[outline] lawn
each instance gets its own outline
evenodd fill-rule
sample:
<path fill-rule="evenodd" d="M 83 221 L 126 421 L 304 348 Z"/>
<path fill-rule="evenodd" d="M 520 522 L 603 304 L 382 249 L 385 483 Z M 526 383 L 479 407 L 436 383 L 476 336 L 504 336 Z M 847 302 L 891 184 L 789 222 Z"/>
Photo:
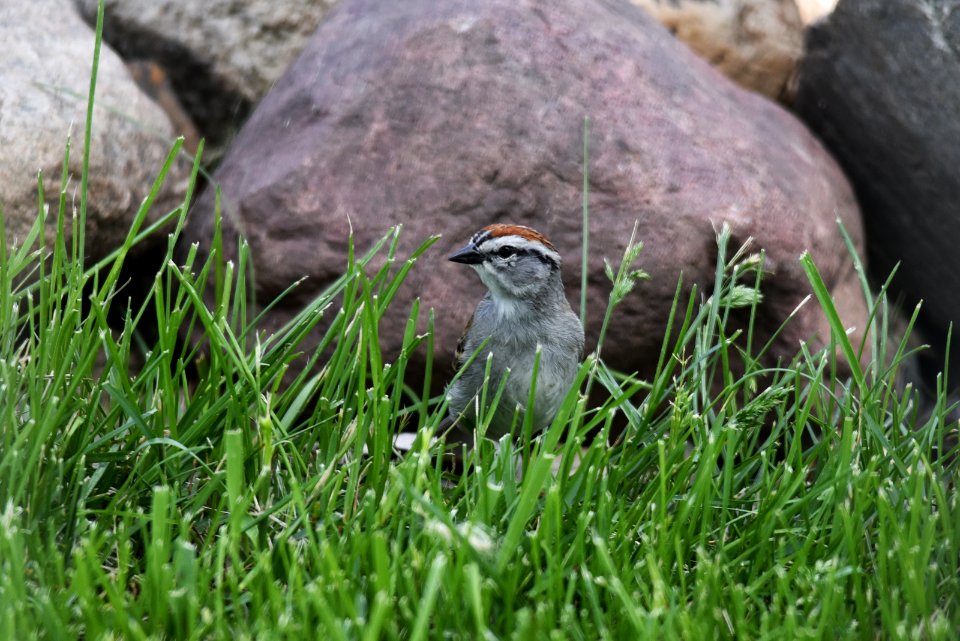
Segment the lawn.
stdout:
<path fill-rule="evenodd" d="M 554 424 L 537 436 L 521 425 L 498 445 L 485 439 L 453 470 L 432 438 L 445 410 L 442 396 L 431 396 L 431 382 L 406 375 L 413 353 L 432 354 L 431 310 L 411 308 L 403 353 L 389 362 L 379 349 L 380 320 L 417 257 L 436 250 L 428 238 L 413 255 L 398 254 L 399 229 L 346 257 L 343 276 L 276 334 L 258 333 L 252 304 L 249 251 L 241 243 L 236 264 L 225 262 L 219 235 L 207 260 L 173 252 L 190 199 L 149 226 L 147 198 L 123 247 L 95 265 L 85 265 L 82 229 L 86 204 L 86 172 L 74 217 L 65 173 L 58 185 L 59 209 L 40 210 L 29 238 L 0 242 L 0 639 L 643 639 L 767 638 L 954 639 L 960 626 L 960 523 L 953 457 L 944 454 L 951 431 L 946 376 L 927 412 L 914 388 L 897 384 L 899 369 L 913 355 L 903 334 L 894 332 L 886 296 L 864 291 L 873 314 L 866 344 L 852 344 L 810 257 L 800 259 L 833 331 L 832 344 L 819 352 L 802 345 L 793 359 L 772 365 L 750 329 L 733 331 L 730 312 L 754 309 L 762 289 L 763 256 L 729 246 L 729 232 L 719 230 L 716 282 L 688 298 L 680 295 L 664 326 L 664 344 L 655 375 L 645 381 L 607 369 L 600 354 L 589 355 Z M 167 252 L 144 302 L 129 302 L 120 272 L 132 249 L 148 235 L 166 234 Z M 623 297 L 636 295 L 644 255 L 636 248 L 608 273 L 614 283 L 608 320 Z M 410 452 L 396 452 L 392 439 L 400 431 L 418 434 Z M 179 149 L 177 142 L 159 173 L 155 194 Z M 324 335 L 316 350 L 301 345 L 311 331 Z M 391 257 L 379 271 L 367 267 L 373 255 Z M 45 240 L 44 226 L 59 228 L 56 241 Z"/>

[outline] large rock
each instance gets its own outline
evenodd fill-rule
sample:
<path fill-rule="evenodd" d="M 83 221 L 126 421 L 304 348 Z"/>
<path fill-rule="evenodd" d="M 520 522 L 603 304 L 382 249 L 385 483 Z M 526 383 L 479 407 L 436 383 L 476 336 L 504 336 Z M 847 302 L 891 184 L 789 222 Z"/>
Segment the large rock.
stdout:
<path fill-rule="evenodd" d="M 218 141 L 230 135 L 230 127 L 262 97 L 297 55 L 328 9 L 337 0 L 146 0 L 105 0 L 105 38 L 128 59 L 150 59 L 161 63 L 167 71 L 183 102 L 204 133 Z M 90 23 L 95 23 L 98 0 L 74 0 Z"/>
<path fill-rule="evenodd" d="M 56 214 L 63 155 L 68 136 L 72 134 L 70 170 L 75 188 L 79 183 L 87 100 L 95 35 L 75 12 L 70 0 L 36 0 L 29 2 L 5 2 L 0 7 L 0 40 L 4 43 L 4 69 L 0 76 L 0 205 L 4 212 L 8 232 L 22 240 L 37 217 L 37 171 L 43 171 L 52 217 Z M 86 239 L 88 255 L 103 256 L 123 242 L 135 213 L 152 185 L 174 140 L 170 124 L 162 111 L 137 88 L 120 59 L 107 47 L 101 49 L 91 148 Z M 185 162 L 174 167 L 152 210 L 154 217 L 175 208 L 184 195 L 189 166 Z M 55 230 L 52 219 L 47 231 L 51 236 Z"/>
<path fill-rule="evenodd" d="M 697 53 L 741 85 L 775 99 L 789 99 L 788 91 L 789 83 L 803 50 L 803 24 L 795 0 L 631 0 L 647 10 Z"/>
<path fill-rule="evenodd" d="M 809 32 L 807 57 L 802 64 L 796 109 L 839 159 L 857 192 L 864 214 L 870 258 L 875 276 L 881 283 L 899 261 L 894 291 L 909 306 L 924 300 L 921 322 L 929 340 L 943 346 L 948 325 L 960 323 L 960 251 L 960 212 L 958 208 L 960 153 L 960 58 L 960 1 L 932 3 L 925 0 L 842 0 L 828 19 L 815 24 Z"/>
<path fill-rule="evenodd" d="M 511 220 L 546 232 L 563 254 L 569 297 L 578 299 L 583 117 L 592 117 L 590 165 L 591 223 L 588 349 L 593 349 L 609 290 L 601 259 L 619 260 L 636 219 L 646 248 L 640 263 L 652 276 L 618 310 L 608 334 L 608 360 L 621 369 L 646 371 L 656 361 L 679 273 L 688 285 L 713 286 L 717 230 L 726 220 L 740 242 L 752 235 L 767 252 L 766 299 L 760 310 L 760 334 L 768 335 L 810 291 L 797 258 L 809 249 L 838 297 L 845 320 L 862 329 L 865 313 L 849 258 L 839 238 L 835 220 L 841 218 L 859 245 L 862 231 L 853 195 L 837 166 L 798 120 L 765 98 L 739 88 L 711 68 L 640 9 L 626 2 L 509 0 L 383 3 L 375 0 L 342 0 L 319 28 L 305 50 L 254 113 L 217 171 L 229 233 L 235 220 L 244 227 L 255 260 L 260 302 L 266 302 L 305 274 L 298 301 L 314 295 L 343 271 L 351 220 L 359 248 L 367 247 L 391 225 L 403 223 L 402 251 L 409 251 L 433 233 L 444 239 L 413 270 L 381 331 L 385 349 L 396 355 L 412 298 L 436 310 L 437 363 L 449 363 L 459 335 L 484 290 L 474 273 L 445 259 L 483 225 Z M 823 314 L 812 305 L 805 307 L 776 344 L 775 355 L 795 354 L 799 339 L 826 335 Z M 194 209 L 183 241 L 210 246 L 214 196 L 208 189 Z M 274 328 L 297 310 L 285 306 L 272 311 L 264 326 Z"/>

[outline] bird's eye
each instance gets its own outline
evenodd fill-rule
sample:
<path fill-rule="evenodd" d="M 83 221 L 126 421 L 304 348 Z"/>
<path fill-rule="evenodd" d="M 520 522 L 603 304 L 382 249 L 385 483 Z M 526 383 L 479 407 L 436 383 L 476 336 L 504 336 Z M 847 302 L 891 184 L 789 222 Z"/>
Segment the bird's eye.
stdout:
<path fill-rule="evenodd" d="M 495 254 L 501 258 L 506 258 L 512 256 L 516 251 L 514 247 L 508 245 L 500 247 Z"/>

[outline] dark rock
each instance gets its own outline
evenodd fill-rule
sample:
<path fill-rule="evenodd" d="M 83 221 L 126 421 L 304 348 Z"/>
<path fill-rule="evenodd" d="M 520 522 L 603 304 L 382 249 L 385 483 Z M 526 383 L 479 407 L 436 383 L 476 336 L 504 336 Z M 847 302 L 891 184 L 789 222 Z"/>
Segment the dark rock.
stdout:
<path fill-rule="evenodd" d="M 827 20 L 816 23 L 809 32 L 807 57 L 802 63 L 796 109 L 835 154 L 855 187 L 863 210 L 871 267 L 879 283 L 883 281 L 897 263 L 901 263 L 892 291 L 910 307 L 923 299 L 921 325 L 929 339 L 943 348 L 947 326 L 960 320 L 960 304 L 955 293 L 960 289 L 960 215 L 957 202 L 960 191 L 960 120 L 957 116 L 960 98 L 960 2 L 930 2 L 922 0 L 842 0 Z"/>
<path fill-rule="evenodd" d="M 369 0 L 344 0 L 333 9 L 296 62 L 262 102 L 236 140 L 215 177 L 222 185 L 225 219 L 242 225 L 256 258 L 259 301 L 267 301 L 305 274 L 300 300 L 321 290 L 344 269 L 347 236 L 351 220 L 359 248 L 367 247 L 391 225 L 403 223 L 402 250 L 409 251 L 433 233 L 444 237 L 412 272 L 381 331 L 385 349 L 396 355 L 412 298 L 436 310 L 437 363 L 449 363 L 461 330 L 484 291 L 475 274 L 445 259 L 481 226 L 510 220 L 545 231 L 562 253 L 569 298 L 578 300 L 583 116 L 592 117 L 590 168 L 591 215 L 588 350 L 593 349 L 609 290 L 601 258 L 618 261 L 637 218 L 646 248 L 640 263 L 653 277 L 626 300 L 613 319 L 605 355 L 617 369 L 647 371 L 656 361 L 679 273 L 688 285 L 713 286 L 717 230 L 726 220 L 740 242 L 751 235 L 767 253 L 766 299 L 760 310 L 761 335 L 770 333 L 811 290 L 797 258 L 809 249 L 839 300 L 845 321 L 863 330 L 865 311 L 850 261 L 834 222 L 840 217 L 859 245 L 862 231 L 852 192 L 836 165 L 798 120 L 768 100 L 733 85 L 642 11 L 626 2 L 459 1 L 386 3 Z M 776 355 L 795 354 L 799 340 L 826 333 L 822 312 L 810 304 L 776 343 Z M 214 195 L 208 190 L 196 205 L 184 239 L 210 246 Z M 273 310 L 264 327 L 274 328 L 297 310 L 286 307 Z"/>

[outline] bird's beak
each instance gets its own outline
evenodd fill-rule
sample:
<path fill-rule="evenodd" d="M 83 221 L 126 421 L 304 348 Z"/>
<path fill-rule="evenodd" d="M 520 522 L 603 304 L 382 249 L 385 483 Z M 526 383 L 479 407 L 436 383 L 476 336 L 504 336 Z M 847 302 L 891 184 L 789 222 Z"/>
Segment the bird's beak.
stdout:
<path fill-rule="evenodd" d="M 477 251 L 476 246 L 472 243 L 470 243 L 465 246 L 449 257 L 449 260 L 455 262 L 470 265 L 474 265 L 483 262 L 483 255 Z"/>

